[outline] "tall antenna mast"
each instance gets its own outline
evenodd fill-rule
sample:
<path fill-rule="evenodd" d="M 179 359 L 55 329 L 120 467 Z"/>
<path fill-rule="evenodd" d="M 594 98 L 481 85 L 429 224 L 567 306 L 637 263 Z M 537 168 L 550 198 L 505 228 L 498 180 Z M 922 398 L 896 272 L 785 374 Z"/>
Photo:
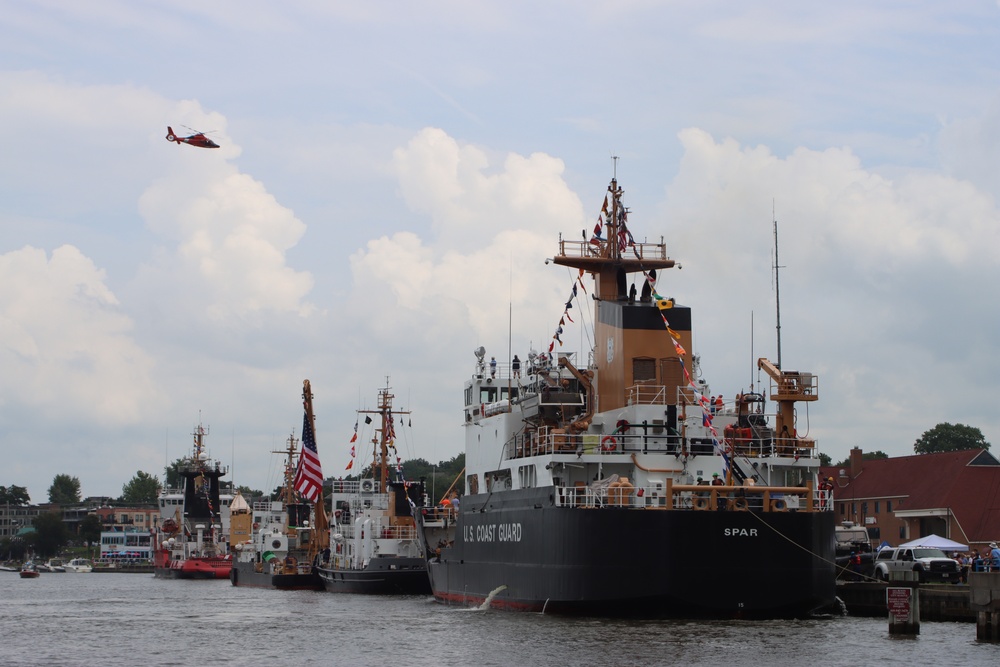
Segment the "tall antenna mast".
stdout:
<path fill-rule="evenodd" d="M 781 336 L 780 313 L 780 302 L 779 271 L 780 267 L 778 259 L 778 242 L 777 223 L 774 208 L 774 203 L 772 200 L 772 211 L 774 246 L 774 263 L 773 267 L 776 298 L 776 326 L 777 348 L 777 365 L 778 369 L 782 369 L 781 352 Z"/>

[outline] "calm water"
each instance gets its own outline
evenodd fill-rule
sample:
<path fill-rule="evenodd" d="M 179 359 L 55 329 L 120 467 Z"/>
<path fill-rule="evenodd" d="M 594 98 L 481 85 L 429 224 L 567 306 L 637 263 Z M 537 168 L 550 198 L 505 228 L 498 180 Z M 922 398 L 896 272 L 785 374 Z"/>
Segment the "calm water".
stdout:
<path fill-rule="evenodd" d="M 0 572 L 0 666 L 206 665 L 405 665 L 409 666 L 594 665 L 723 665 L 751 661 L 752 667 L 771 665 L 860 665 L 872 663 L 939 666 L 988 664 L 1000 659 L 1000 645 L 977 644 L 974 623 L 923 623 L 919 638 L 889 638 L 885 619 L 828 618 L 793 622 L 705 622 L 586 619 L 448 608 L 425 598 L 374 598 L 313 592 L 287 592 L 231 587 L 228 582 L 163 581 L 148 575 L 102 574 L 44 574 L 36 580 L 21 580 L 16 573 Z"/>

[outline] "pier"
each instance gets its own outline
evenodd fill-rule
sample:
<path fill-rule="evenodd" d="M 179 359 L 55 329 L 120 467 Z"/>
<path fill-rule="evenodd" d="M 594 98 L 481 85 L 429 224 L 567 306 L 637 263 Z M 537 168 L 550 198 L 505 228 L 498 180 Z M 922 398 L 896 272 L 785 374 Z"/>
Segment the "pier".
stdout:
<path fill-rule="evenodd" d="M 971 585 L 961 584 L 947 584 L 924 583 L 913 586 L 919 590 L 919 598 L 920 620 L 925 621 L 942 621 L 975 622 L 977 618 L 977 612 L 973 610 L 971 603 Z M 887 617 L 888 613 L 886 588 L 891 585 L 883 582 L 837 582 L 837 595 L 845 604 L 848 614 L 855 616 L 876 617 Z M 1000 604 L 1000 590 L 995 600 Z M 1000 583 L 1000 574 L 996 575 Z"/>

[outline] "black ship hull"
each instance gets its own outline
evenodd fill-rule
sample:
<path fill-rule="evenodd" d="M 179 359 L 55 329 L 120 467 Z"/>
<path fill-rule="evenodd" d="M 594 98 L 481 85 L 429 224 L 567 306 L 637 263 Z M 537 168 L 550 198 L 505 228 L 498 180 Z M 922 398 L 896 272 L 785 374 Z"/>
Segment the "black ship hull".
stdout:
<path fill-rule="evenodd" d="M 323 582 L 319 577 L 315 569 L 311 573 L 275 574 L 267 572 L 256 572 L 254 563 L 244 562 L 235 562 L 229 575 L 232 585 L 239 587 L 247 587 L 277 589 L 282 590 L 315 590 L 320 591 L 324 589 Z"/>
<path fill-rule="evenodd" d="M 448 532 L 453 544 L 432 528 L 421 531 L 427 540 L 428 572 L 435 599 L 447 603 L 478 607 L 488 600 L 493 607 L 515 610 L 602 615 L 769 618 L 801 617 L 835 602 L 834 521 L 833 512 L 778 512 L 554 507 L 549 488 L 464 497 L 456 528 Z"/>
<path fill-rule="evenodd" d="M 319 568 L 319 575 L 328 592 L 376 595 L 430 595 L 432 591 L 427 574 L 426 561 L 422 558 L 375 558 L 364 570 Z"/>

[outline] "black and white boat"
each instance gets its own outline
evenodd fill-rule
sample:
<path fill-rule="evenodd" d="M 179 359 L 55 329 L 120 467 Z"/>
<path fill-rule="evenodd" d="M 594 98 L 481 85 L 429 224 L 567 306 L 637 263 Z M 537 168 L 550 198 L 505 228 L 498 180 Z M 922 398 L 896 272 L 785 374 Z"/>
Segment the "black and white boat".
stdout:
<path fill-rule="evenodd" d="M 529 354 L 522 367 L 514 360 L 487 371 L 486 350 L 477 348 L 474 371 L 464 387 L 463 418 L 466 437 L 466 491 L 459 509 L 419 515 L 433 594 L 440 602 L 520 610 L 607 615 L 774 618 L 803 616 L 835 602 L 834 521 L 830 492 L 817 487 L 818 459 L 815 440 L 796 434 L 796 405 L 818 399 L 816 376 L 784 370 L 764 358 L 758 361 L 770 393 L 746 391 L 727 401 L 712 400 L 692 350 L 691 309 L 657 294 L 656 272 L 675 267 L 663 243 L 635 243 L 617 181 L 612 179 L 593 239 L 561 242 L 551 262 L 569 268 L 572 291 L 547 352 Z M 592 299 L 594 328 L 585 338 L 594 346 L 581 355 L 561 350 L 564 324 Z M 593 294 L 576 295 L 586 273 L 594 278 Z M 626 287 L 631 275 L 641 284 L 641 296 Z"/>
<path fill-rule="evenodd" d="M 330 533 L 330 559 L 317 570 L 329 592 L 369 594 L 430 594 L 430 589 L 422 545 L 415 526 L 414 512 L 424 506 L 424 483 L 396 479 L 398 472 L 389 459 L 395 438 L 395 417 L 410 413 L 393 410 L 392 403 L 394 397 L 388 386 L 379 391 L 377 410 L 358 410 L 359 415 L 374 415 L 378 422 L 372 441 L 372 465 L 366 468 L 359 480 L 333 481 L 331 496 L 334 513 Z"/>
<path fill-rule="evenodd" d="M 242 520 L 250 524 L 250 539 L 234 546 L 236 557 L 229 575 L 232 585 L 244 587 L 271 588 L 286 590 L 323 590 L 323 583 L 317 574 L 317 566 L 326 554 L 323 549 L 328 534 L 326 513 L 324 507 L 321 470 L 315 483 L 302 488 L 302 463 L 297 457 L 297 442 L 293 434 L 287 441 L 287 448 L 281 453 L 286 455 L 281 500 L 265 500 L 254 503 L 252 510 L 245 515 L 234 515 L 233 520 L 237 528 Z M 315 449 L 314 417 L 312 413 L 312 396 L 310 382 L 305 380 L 303 394 L 305 412 L 303 426 L 303 446 Z M 308 488 L 310 493 L 314 493 L 313 502 L 306 502 L 297 489 Z"/>

